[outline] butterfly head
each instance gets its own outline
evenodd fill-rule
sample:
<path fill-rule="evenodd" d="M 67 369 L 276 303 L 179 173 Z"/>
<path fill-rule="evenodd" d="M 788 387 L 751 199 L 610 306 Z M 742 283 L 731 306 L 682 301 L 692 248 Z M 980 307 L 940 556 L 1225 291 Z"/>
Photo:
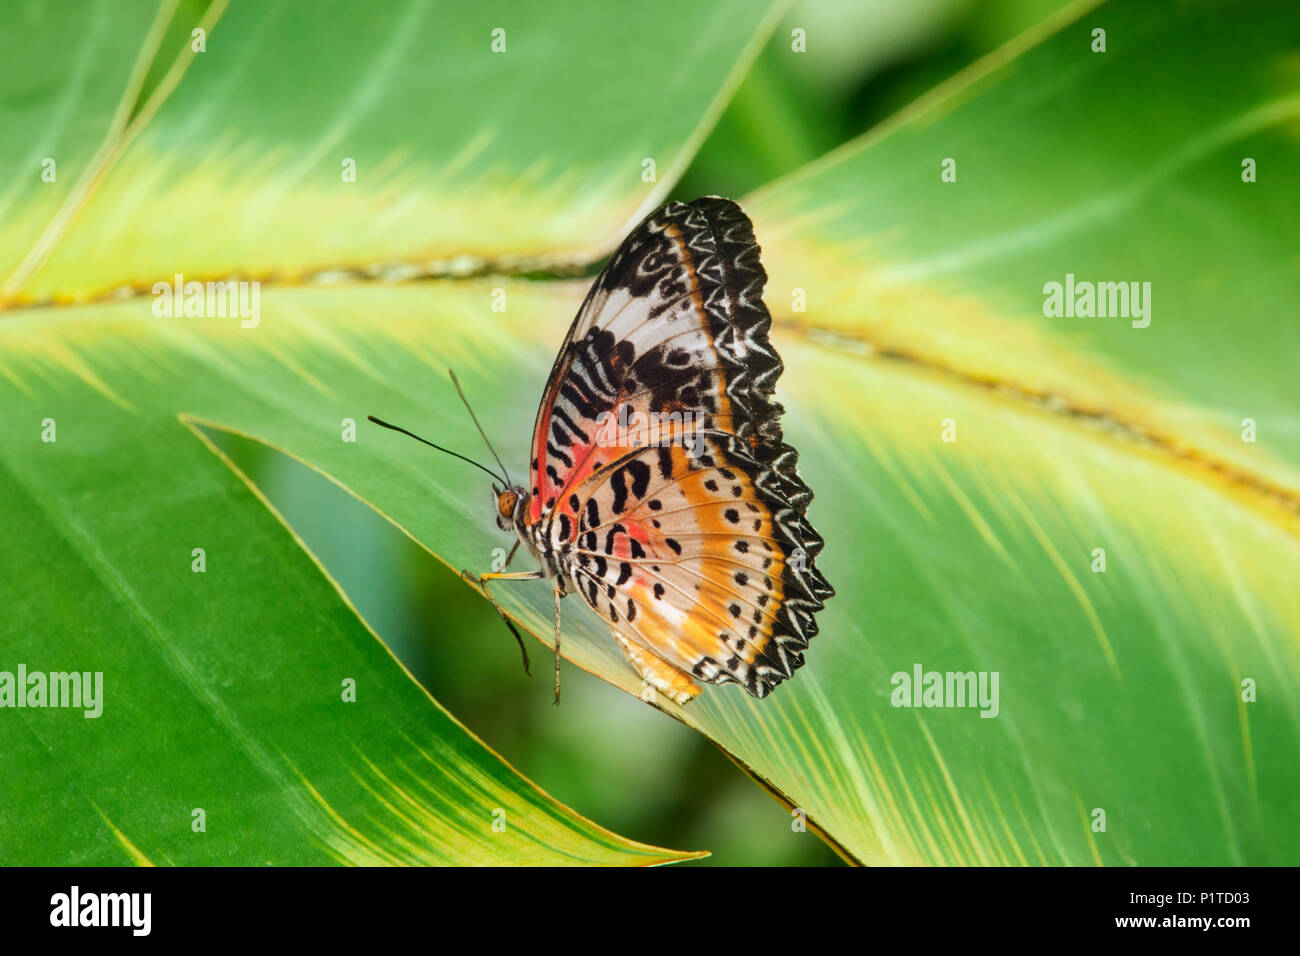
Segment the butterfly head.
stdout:
<path fill-rule="evenodd" d="M 492 489 L 498 527 L 503 531 L 510 531 L 522 526 L 528 502 L 528 495 L 521 486 L 498 487 L 494 482 Z"/>

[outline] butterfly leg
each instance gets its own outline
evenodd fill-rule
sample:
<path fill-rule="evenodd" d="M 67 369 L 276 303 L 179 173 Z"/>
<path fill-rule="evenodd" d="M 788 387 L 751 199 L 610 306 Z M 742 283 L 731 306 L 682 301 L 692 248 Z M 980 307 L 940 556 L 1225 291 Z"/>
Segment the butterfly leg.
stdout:
<path fill-rule="evenodd" d="M 477 575 L 465 568 L 461 573 L 463 578 L 478 585 L 512 634 L 520 648 L 526 675 L 531 676 L 529 660 L 524 642 L 513 622 L 492 595 L 487 583 L 490 580 L 537 580 L 544 576 L 541 570 L 505 573 L 499 572 L 489 572 Z"/>
<path fill-rule="evenodd" d="M 643 679 L 678 704 L 684 705 L 697 696 L 702 691 L 690 675 L 665 661 L 615 631 L 613 635 L 634 668 Z"/>
<path fill-rule="evenodd" d="M 557 706 L 560 701 L 560 643 L 561 637 L 560 630 L 561 616 L 560 601 L 565 592 L 558 585 L 554 590 L 555 628 L 554 635 L 555 657 L 554 692 L 554 702 Z"/>

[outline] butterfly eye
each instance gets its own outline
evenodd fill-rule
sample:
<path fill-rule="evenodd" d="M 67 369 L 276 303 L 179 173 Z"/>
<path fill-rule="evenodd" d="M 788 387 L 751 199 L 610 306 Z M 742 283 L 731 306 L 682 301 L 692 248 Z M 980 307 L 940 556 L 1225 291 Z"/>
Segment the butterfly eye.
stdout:
<path fill-rule="evenodd" d="M 513 520 L 514 511 L 518 496 L 513 490 L 506 490 L 498 495 L 497 500 L 497 509 L 501 518 L 508 520 Z"/>

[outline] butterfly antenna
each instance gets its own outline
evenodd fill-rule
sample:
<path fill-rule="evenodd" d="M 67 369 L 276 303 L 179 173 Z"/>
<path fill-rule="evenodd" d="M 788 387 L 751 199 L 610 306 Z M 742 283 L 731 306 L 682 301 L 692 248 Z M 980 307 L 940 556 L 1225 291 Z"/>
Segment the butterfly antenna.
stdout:
<path fill-rule="evenodd" d="M 500 476 L 476 461 L 458 453 L 429 441 L 404 428 L 391 424 L 372 415 L 367 415 L 368 420 L 383 427 L 399 432 L 415 439 L 433 448 L 469 463 L 488 474 L 496 481 L 502 480 Z M 504 483 L 509 486 L 508 475 Z"/>
<path fill-rule="evenodd" d="M 449 369 L 449 375 L 461 399 L 490 451 L 506 478 L 507 487 L 511 486 L 507 470 L 491 444 L 486 433 L 479 422 L 468 402 L 461 386 L 453 370 Z"/>

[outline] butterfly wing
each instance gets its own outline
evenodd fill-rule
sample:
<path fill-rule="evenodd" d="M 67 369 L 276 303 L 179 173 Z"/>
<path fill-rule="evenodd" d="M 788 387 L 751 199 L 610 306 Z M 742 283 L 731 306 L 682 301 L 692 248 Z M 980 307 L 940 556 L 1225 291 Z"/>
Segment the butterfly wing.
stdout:
<path fill-rule="evenodd" d="M 707 197 L 689 204 L 670 203 L 648 217 L 615 253 L 587 296 L 558 357 L 539 411 L 533 439 L 531 520 L 546 523 L 547 539 L 584 597 L 628 642 L 696 678 L 715 683 L 738 681 L 753 695 L 762 697 L 803 663 L 803 651 L 818 630 L 814 615 L 833 592 L 814 564 L 823 542 L 805 518 L 811 492 L 797 474 L 797 454 L 782 438 L 780 405 L 771 398 L 782 364 L 767 338 L 771 318 L 760 296 L 766 279 L 751 225 L 736 203 Z"/>
<path fill-rule="evenodd" d="M 740 682 L 753 696 L 762 697 L 804 663 L 803 652 L 817 629 L 813 614 L 830 593 L 817 571 L 809 575 L 808 555 L 818 551 L 821 540 L 806 534 L 796 544 L 789 532 L 787 507 L 764 492 L 744 456 L 735 455 L 725 442 L 710 436 L 697 460 L 680 448 L 652 448 L 626 457 L 598 475 L 580 492 L 588 494 L 573 546 L 572 575 L 584 599 L 628 639 L 695 678 L 711 683 Z"/>
<path fill-rule="evenodd" d="M 618 248 L 590 290 L 563 344 L 547 383 L 534 427 L 530 467 L 533 477 L 531 516 L 533 522 L 562 501 L 563 493 L 627 449 L 596 440 L 602 415 L 617 414 L 622 405 L 639 412 L 659 411 L 674 400 L 701 409 L 725 388 L 725 379 L 710 353 L 713 347 L 710 329 L 703 312 L 702 290 L 684 241 L 706 226 L 700 204 L 725 204 L 748 225 L 738 206 L 724 199 L 703 199 L 692 204 L 670 203 L 646 218 Z M 719 416 L 718 427 L 729 431 L 731 422 Z M 757 247 L 753 246 L 753 263 L 757 266 Z M 773 380 L 781 369 L 777 359 Z"/>

